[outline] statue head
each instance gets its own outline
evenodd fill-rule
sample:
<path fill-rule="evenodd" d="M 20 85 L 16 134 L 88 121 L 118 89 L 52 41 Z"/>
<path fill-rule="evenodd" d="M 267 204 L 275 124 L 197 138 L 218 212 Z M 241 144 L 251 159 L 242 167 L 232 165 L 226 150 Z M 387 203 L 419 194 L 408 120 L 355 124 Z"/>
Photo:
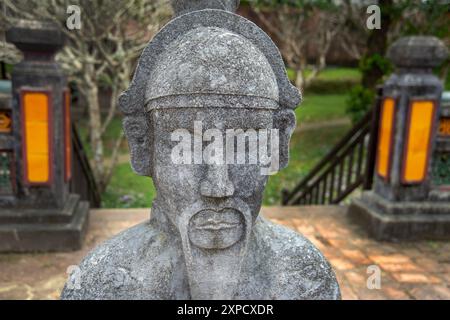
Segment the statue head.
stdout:
<path fill-rule="evenodd" d="M 131 164 L 136 173 L 152 177 L 157 191 L 152 210 L 163 212 L 179 233 L 183 244 L 184 254 L 190 275 L 200 273 L 202 266 L 210 265 L 226 256 L 228 260 L 236 259 L 236 267 L 244 254 L 252 227 L 256 221 L 268 176 L 287 165 L 289 140 L 295 126 L 295 115 L 293 111 L 300 101 L 300 93 L 288 81 L 282 60 L 276 47 L 263 31 L 246 19 L 223 10 L 190 11 L 173 20 L 158 33 L 142 54 L 132 84 L 120 99 L 121 110 L 126 114 L 123 124 L 131 153 Z M 191 286 L 199 292 L 205 290 L 191 277 Z M 220 263 L 212 274 L 228 273 Z M 234 286 L 231 282 L 229 289 L 221 289 L 222 294 Z M 217 297 L 211 291 L 209 297 Z"/>

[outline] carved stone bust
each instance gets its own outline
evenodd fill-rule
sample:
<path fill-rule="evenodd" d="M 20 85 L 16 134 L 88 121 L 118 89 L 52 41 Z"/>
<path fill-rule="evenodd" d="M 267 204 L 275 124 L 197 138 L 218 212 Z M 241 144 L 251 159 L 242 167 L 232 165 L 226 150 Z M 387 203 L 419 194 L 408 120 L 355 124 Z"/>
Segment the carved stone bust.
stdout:
<path fill-rule="evenodd" d="M 136 173 L 152 177 L 157 191 L 150 220 L 124 231 L 93 250 L 80 265 L 79 281 L 81 288 L 64 287 L 61 298 L 66 299 L 340 299 L 340 292 L 334 273 L 325 258 L 307 239 L 295 232 L 269 222 L 258 215 L 268 176 L 287 165 L 289 140 L 295 125 L 295 110 L 301 99 L 299 91 L 289 83 L 279 51 L 267 35 L 253 23 L 227 10 L 236 7 L 236 1 L 190 1 L 175 1 L 176 17 L 161 30 L 147 46 L 141 57 L 132 84 L 119 100 L 125 118 L 123 123 L 130 149 L 132 166 Z"/>

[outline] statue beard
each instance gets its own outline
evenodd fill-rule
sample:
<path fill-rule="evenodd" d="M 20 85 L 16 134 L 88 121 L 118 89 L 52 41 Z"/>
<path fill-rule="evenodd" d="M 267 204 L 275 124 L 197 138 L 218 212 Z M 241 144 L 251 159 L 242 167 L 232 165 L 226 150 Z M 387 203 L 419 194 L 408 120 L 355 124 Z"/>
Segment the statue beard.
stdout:
<path fill-rule="evenodd" d="M 252 224 L 252 217 L 250 208 L 245 202 L 238 198 L 234 198 L 223 201 L 213 202 L 198 201 L 188 208 L 178 217 L 177 226 L 181 236 L 183 250 L 189 281 L 191 299 L 220 300 L 230 299 L 234 297 L 239 281 L 241 268 L 245 257 L 249 241 Z"/>

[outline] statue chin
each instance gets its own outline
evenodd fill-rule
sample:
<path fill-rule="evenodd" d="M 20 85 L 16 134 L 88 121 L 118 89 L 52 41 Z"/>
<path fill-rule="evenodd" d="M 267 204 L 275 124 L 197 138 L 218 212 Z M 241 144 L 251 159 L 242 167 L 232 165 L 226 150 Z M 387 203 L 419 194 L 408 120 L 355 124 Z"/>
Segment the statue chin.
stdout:
<path fill-rule="evenodd" d="M 191 299 L 230 299 L 234 296 L 239 277 L 242 264 L 250 238 L 250 232 L 252 228 L 252 220 L 251 209 L 242 199 L 236 197 L 225 200 L 219 205 L 203 199 L 199 200 L 184 210 L 178 218 L 177 223 L 182 242 L 184 256 L 189 282 Z"/>
<path fill-rule="evenodd" d="M 225 249 L 230 247 L 242 239 L 245 229 L 245 219 L 242 212 L 233 208 L 224 208 L 220 210 L 209 209 L 200 211 L 194 214 L 189 221 L 188 230 L 188 234 L 190 242 L 197 247 L 204 249 Z"/>

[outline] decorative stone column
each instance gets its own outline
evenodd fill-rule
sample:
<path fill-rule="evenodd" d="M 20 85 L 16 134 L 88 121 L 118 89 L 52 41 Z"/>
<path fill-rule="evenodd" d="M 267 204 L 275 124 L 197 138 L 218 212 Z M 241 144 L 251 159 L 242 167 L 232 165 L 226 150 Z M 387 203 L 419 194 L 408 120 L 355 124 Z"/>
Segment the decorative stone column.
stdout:
<path fill-rule="evenodd" d="M 371 235 L 379 240 L 412 239 L 437 239 L 450 238 L 450 194 L 433 186 L 432 169 L 433 155 L 436 147 L 438 123 L 440 112 L 440 103 L 443 87 L 441 82 L 433 73 L 433 68 L 441 64 L 448 55 L 447 49 L 438 38 L 425 36 L 399 38 L 388 50 L 388 57 L 396 67 L 396 71 L 387 79 L 383 87 L 383 99 L 381 107 L 377 155 L 373 191 L 365 192 L 360 199 L 355 199 L 349 209 L 350 217 L 365 226 Z"/>
<path fill-rule="evenodd" d="M 69 187 L 72 171 L 72 162 L 70 108 L 70 99 L 66 79 L 59 65 L 55 62 L 54 57 L 64 44 L 63 33 L 52 24 L 23 20 L 7 31 L 6 38 L 24 53 L 24 60 L 15 66 L 12 75 L 12 127 L 5 140 L 10 142 L 9 156 L 13 159 L 10 171 L 12 186 L 10 193 L 0 195 L 0 251 L 48 251 L 76 249 L 80 247 L 88 219 L 89 206 L 87 202 L 81 202 L 79 195 L 69 194 Z"/>

